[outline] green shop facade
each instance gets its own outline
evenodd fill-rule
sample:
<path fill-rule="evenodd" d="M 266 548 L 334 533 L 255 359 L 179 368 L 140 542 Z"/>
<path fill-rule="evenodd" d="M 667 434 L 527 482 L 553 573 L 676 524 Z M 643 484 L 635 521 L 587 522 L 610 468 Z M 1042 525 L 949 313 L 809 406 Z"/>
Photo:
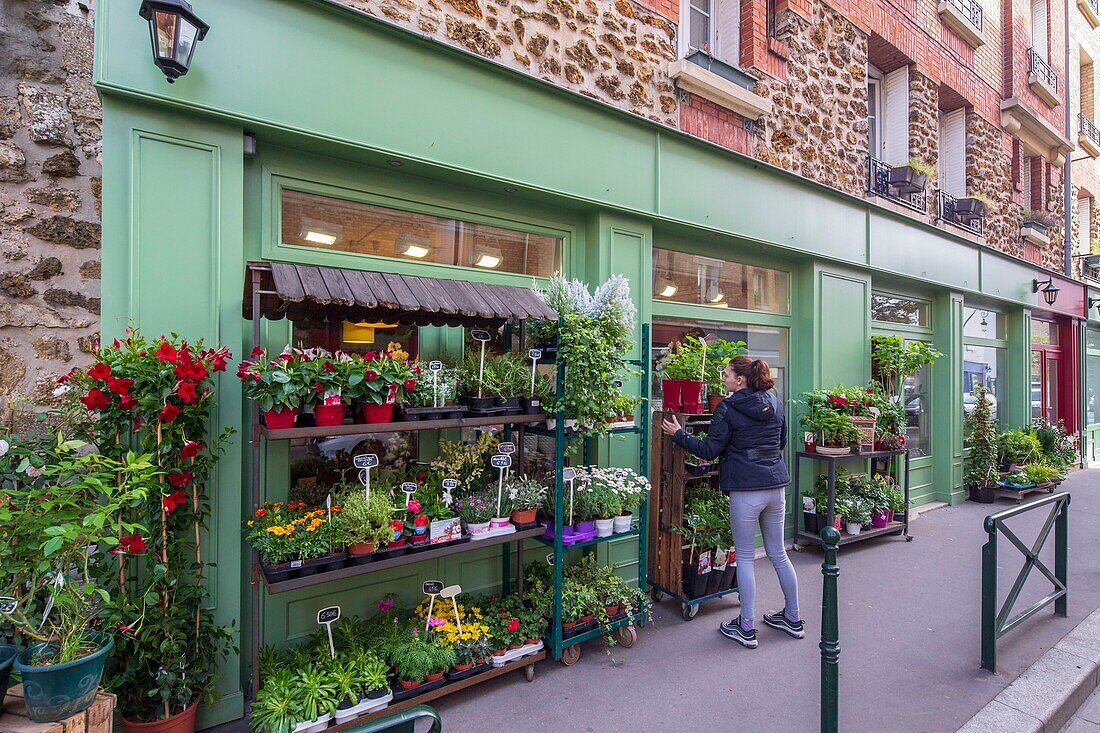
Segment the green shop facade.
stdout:
<path fill-rule="evenodd" d="M 628 277 L 642 323 L 651 324 L 654 356 L 689 329 L 747 342 L 750 352 L 778 368 L 780 390 L 795 421 L 798 395 L 814 387 L 865 383 L 870 377 L 870 338 L 878 333 L 928 341 L 946 355 L 907 386 L 914 503 L 962 501 L 964 393 L 980 382 L 994 391 L 1001 425 L 1019 427 L 1040 413 L 1060 418 L 1086 438 L 1085 457 L 1097 459 L 1093 436 L 1100 428 L 1090 389 L 1076 387 L 1081 373 L 1100 390 L 1100 315 L 1086 315 L 1086 288 L 939 229 L 419 36 L 325 0 L 242 0 L 201 3 L 194 9 L 212 29 L 196 48 L 190 72 L 170 86 L 151 58 L 147 24 L 130 0 L 103 0 L 96 13 L 95 81 L 103 100 L 103 336 L 112 337 L 129 325 L 227 344 L 238 357 L 251 348 L 251 323 L 241 318 L 246 262 L 268 260 L 526 286 L 559 270 L 594 284 L 616 273 Z M 239 527 L 250 506 L 250 411 L 231 372 L 220 377 L 218 427 L 233 426 L 238 434 L 212 485 L 211 547 L 217 565 L 206 581 L 220 623 L 238 622 L 242 650 L 221 670 L 221 701 L 202 712 L 201 728 L 242 717 L 250 684 L 251 570 Z M 500 584 L 498 555 L 485 549 L 276 595 L 260 594 L 261 642 L 284 645 L 313 632 L 318 608 L 335 603 L 361 616 L 389 591 L 415 603 L 423 578 L 443 577 L 474 593 Z M 270 348 L 329 339 L 385 339 L 390 324 L 300 324 L 264 319 L 260 339 Z M 292 447 L 265 444 L 260 473 L 264 496 L 279 500 L 289 488 Z M 415 335 L 419 353 L 432 356 L 461 348 L 462 333 L 425 326 Z M 614 438 L 597 446 L 600 463 L 637 466 L 638 439 Z M 637 577 L 637 539 L 628 538 L 600 548 L 626 577 Z M 1048 307 L 1032 284 L 1051 277 L 1061 292 Z M 421 441 L 421 459 L 434 449 Z"/>

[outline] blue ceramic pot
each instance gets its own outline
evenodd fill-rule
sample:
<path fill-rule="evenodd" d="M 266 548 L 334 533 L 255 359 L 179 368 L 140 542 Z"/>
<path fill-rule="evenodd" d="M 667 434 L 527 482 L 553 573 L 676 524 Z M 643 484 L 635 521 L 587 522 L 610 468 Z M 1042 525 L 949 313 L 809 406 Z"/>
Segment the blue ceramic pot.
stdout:
<path fill-rule="evenodd" d="M 97 632 L 87 632 L 86 639 L 99 645 L 99 649 L 91 654 L 70 662 L 59 664 L 30 664 L 37 654 L 53 645 L 37 644 L 18 654 L 14 661 L 14 667 L 22 676 L 25 701 L 30 719 L 35 722 L 53 722 L 62 720 L 88 708 L 94 700 L 104 669 L 106 658 L 114 647 L 113 638 Z"/>
<path fill-rule="evenodd" d="M 0 644 L 0 705 L 1 705 L 9 686 L 11 673 L 14 660 L 20 651 L 17 646 L 5 644 Z"/>

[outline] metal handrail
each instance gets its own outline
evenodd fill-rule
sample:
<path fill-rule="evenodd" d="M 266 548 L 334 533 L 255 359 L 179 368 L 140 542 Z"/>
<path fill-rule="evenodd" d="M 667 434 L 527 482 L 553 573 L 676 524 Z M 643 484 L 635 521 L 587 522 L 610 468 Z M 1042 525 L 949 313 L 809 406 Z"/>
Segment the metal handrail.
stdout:
<path fill-rule="evenodd" d="M 996 640 L 1053 602 L 1056 615 L 1067 616 L 1067 601 L 1068 509 L 1071 495 L 1067 492 L 1060 492 L 1026 504 L 987 516 L 984 521 L 984 528 L 989 536 L 982 550 L 981 666 L 992 672 L 996 671 Z M 1002 606 L 997 607 L 997 572 L 998 566 L 997 545 L 998 534 L 1003 534 L 1024 556 L 1024 563 Z M 1028 548 L 1006 524 L 1005 520 L 1048 505 L 1052 507 L 1033 544 Z M 1032 568 L 1037 568 L 1052 584 L 1054 590 L 1014 616 L 1010 615 Z M 1055 534 L 1054 568 L 1053 572 L 1038 558 L 1053 527 Z"/>
<path fill-rule="evenodd" d="M 948 3 L 954 7 L 968 20 L 974 25 L 979 32 L 983 30 L 983 11 L 981 5 L 975 0 L 947 0 Z"/>
<path fill-rule="evenodd" d="M 927 213 L 926 193 L 922 191 L 910 194 L 906 197 L 890 185 L 890 175 L 893 167 L 872 156 L 868 156 L 867 189 L 869 193 L 886 198 L 908 208 L 920 213 Z"/>
<path fill-rule="evenodd" d="M 958 198 L 944 191 L 937 189 L 936 194 L 937 216 L 939 220 L 953 225 L 979 236 L 983 236 L 984 215 L 966 219 L 956 214 L 956 206 Z"/>
<path fill-rule="evenodd" d="M 1056 73 L 1050 64 L 1033 48 L 1028 48 L 1029 68 L 1029 73 L 1034 75 L 1046 83 L 1056 94 L 1058 90 L 1058 78 Z"/>
<path fill-rule="evenodd" d="M 1078 115 L 1078 125 L 1079 133 L 1086 137 L 1098 147 L 1100 147 L 1100 129 L 1085 113 L 1081 112 Z"/>

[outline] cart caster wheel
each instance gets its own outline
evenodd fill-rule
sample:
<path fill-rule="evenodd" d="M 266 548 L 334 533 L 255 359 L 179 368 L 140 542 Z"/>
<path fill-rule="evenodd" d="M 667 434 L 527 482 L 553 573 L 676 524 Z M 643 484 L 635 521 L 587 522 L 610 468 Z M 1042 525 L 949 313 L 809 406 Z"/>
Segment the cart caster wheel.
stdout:
<path fill-rule="evenodd" d="M 803 548 L 801 545 L 796 542 L 795 543 L 791 545 L 793 546 L 791 548 L 793 552 L 801 552 Z"/>
<path fill-rule="evenodd" d="M 617 643 L 624 648 L 631 648 L 637 642 L 637 630 L 632 626 L 624 626 L 616 630 L 615 634 Z"/>
<path fill-rule="evenodd" d="M 580 644 L 575 644 L 572 646 L 568 646 L 561 650 L 561 663 L 568 667 L 572 667 L 581 657 L 581 649 Z"/>
<path fill-rule="evenodd" d="M 695 618 L 699 612 L 700 604 L 692 604 L 682 603 L 682 616 L 684 621 L 689 621 Z"/>
<path fill-rule="evenodd" d="M 535 677 L 535 669 L 533 664 L 529 664 L 524 669 L 524 674 L 527 682 L 532 682 Z"/>
<path fill-rule="evenodd" d="M 651 592 L 651 597 L 652 601 L 656 603 L 661 601 L 664 597 L 664 593 L 654 588 Z"/>
<path fill-rule="evenodd" d="M 914 536 L 910 536 L 912 535 L 905 537 L 906 542 L 911 542 L 914 540 Z"/>

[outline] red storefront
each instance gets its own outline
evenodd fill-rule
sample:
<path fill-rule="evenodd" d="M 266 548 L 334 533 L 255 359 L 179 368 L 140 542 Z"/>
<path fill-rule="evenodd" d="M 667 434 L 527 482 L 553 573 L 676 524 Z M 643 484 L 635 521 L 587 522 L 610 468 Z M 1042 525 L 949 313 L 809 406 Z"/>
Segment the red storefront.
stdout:
<path fill-rule="evenodd" d="M 1084 285 L 1048 271 L 1037 270 L 1035 274 L 1035 298 L 1031 321 L 1030 390 L 1031 420 L 1044 417 L 1054 424 L 1061 420 L 1069 433 L 1078 433 L 1080 425 L 1080 407 L 1079 396 L 1080 326 L 1082 317 L 1085 313 L 1087 293 Z"/>

